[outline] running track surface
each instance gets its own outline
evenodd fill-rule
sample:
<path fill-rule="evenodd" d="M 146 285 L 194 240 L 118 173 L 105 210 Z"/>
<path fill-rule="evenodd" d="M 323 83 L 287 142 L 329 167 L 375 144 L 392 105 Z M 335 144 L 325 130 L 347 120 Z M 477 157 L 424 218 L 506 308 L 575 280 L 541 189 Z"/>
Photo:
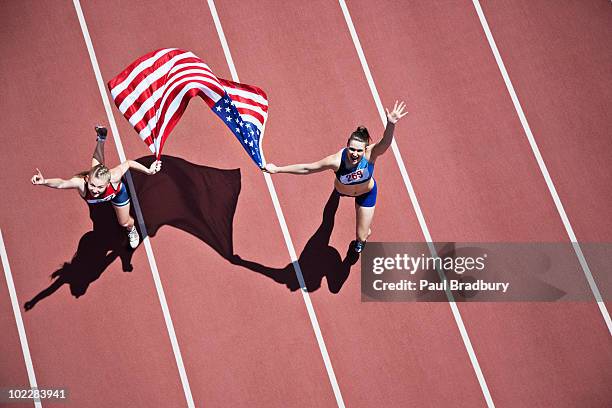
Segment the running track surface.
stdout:
<path fill-rule="evenodd" d="M 327 407 L 491 406 L 504 407 L 604 407 L 612 402 L 612 350 L 608 328 L 596 303 L 457 303 L 472 348 L 469 353 L 448 303 L 360 303 L 359 264 L 355 265 L 339 293 L 331 293 L 325 278 L 309 296 L 322 336 L 318 340 L 302 294 L 250 268 L 231 264 L 197 238 L 173 227 L 164 227 L 150 240 L 190 389 L 186 393 L 143 244 L 132 255 L 133 272 L 124 272 L 117 259 L 76 299 L 66 284 L 25 313 L 22 305 L 51 283 L 49 275 L 71 260 L 83 235 L 92 228 L 87 209 L 75 194 L 31 186 L 28 180 L 38 166 L 46 177 L 67 176 L 87 167 L 93 147 L 92 124 L 108 121 L 73 2 L 8 1 L 0 4 L 2 113 L 0 176 L 4 190 L 0 222 L 38 387 L 67 387 L 69 402 L 42 402 L 43 406 L 106 407 L 181 407 L 192 397 L 196 406 Z M 353 0 L 347 6 L 384 106 L 405 98 L 411 114 L 397 125 L 396 140 L 433 241 L 569 242 L 568 235 L 527 139 L 472 2 L 373 2 Z M 612 139 L 610 133 L 612 10 L 608 1 L 515 1 L 482 1 L 481 6 L 526 117 L 578 241 L 608 242 L 612 241 Z M 271 102 L 265 142 L 267 160 L 280 164 L 312 161 L 338 150 L 356 124 L 366 124 L 377 139 L 384 129 L 340 5 L 334 1 L 290 2 L 228 0 L 215 4 L 240 80 L 266 89 Z M 103 79 L 105 83 L 136 57 L 160 47 L 181 47 L 201 56 L 221 78 L 232 78 L 207 2 L 108 1 L 81 4 Z M 233 225 L 234 251 L 243 259 L 294 274 L 289 253 L 265 180 L 203 103 L 193 101 L 163 152 L 218 169 L 241 168 L 241 189 Z M 426 239 L 391 150 L 377 163 L 378 199 L 372 241 L 422 241 Z M 331 188 L 331 174 L 310 177 L 274 176 L 273 181 L 297 257 L 320 225 Z M 1 353 L 0 387 L 29 387 L 28 373 L 4 273 L 0 279 Z M 329 244 L 343 257 L 355 229 L 352 199 L 340 202 Z M 125 120 L 113 109 L 123 149 L 129 159 L 148 154 Z M 112 138 L 105 147 L 109 164 L 120 160 Z M 577 260 L 575 284 L 588 286 Z M 592 267 L 596 282 L 610 271 Z M 478 381 L 474 356 L 483 377 Z"/>

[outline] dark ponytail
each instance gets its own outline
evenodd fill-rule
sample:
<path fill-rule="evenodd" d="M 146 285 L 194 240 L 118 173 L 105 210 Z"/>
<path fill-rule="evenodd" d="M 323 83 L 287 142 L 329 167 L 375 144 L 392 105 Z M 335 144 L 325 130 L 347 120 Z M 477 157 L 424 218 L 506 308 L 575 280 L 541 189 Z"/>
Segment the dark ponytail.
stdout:
<path fill-rule="evenodd" d="M 348 140 L 347 145 L 352 140 L 354 140 L 365 143 L 367 147 L 370 143 L 371 139 L 368 130 L 364 126 L 360 126 L 354 131 L 353 131 Z"/>

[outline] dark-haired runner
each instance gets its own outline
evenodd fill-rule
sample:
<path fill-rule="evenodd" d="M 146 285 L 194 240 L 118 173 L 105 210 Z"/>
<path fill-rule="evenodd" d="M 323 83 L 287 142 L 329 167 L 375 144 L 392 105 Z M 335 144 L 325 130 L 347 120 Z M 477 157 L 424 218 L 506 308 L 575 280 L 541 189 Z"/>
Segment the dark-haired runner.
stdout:
<path fill-rule="evenodd" d="M 388 121 L 382 138 L 379 142 L 370 144 L 370 137 L 366 127 L 359 126 L 350 136 L 347 143 L 347 147 L 338 152 L 313 163 L 305 164 L 297 164 L 279 167 L 269 162 L 263 169 L 270 173 L 310 174 L 327 170 L 333 170 L 336 175 L 334 182 L 335 190 L 342 196 L 355 196 L 356 220 L 356 240 L 354 246 L 354 250 L 359 253 L 363 250 L 365 243 L 371 232 L 370 228 L 374 213 L 377 195 L 377 184 L 373 177 L 375 160 L 388 149 L 392 142 L 394 129 L 397 121 L 406 115 L 404 102 L 396 101 L 393 109 L 390 113 L 386 108 Z"/>

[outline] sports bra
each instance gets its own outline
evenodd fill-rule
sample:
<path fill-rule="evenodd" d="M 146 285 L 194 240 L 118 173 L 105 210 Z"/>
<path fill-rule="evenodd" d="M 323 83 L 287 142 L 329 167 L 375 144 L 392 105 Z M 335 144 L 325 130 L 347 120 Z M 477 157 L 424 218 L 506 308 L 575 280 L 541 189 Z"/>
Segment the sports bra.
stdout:
<path fill-rule="evenodd" d="M 119 183 L 115 189 L 110 181 L 106 189 L 100 196 L 94 197 L 86 186 L 85 187 L 86 193 L 84 197 L 81 197 L 90 204 L 95 204 L 112 200 L 120 191 L 122 187 L 122 182 Z"/>
<path fill-rule="evenodd" d="M 344 147 L 341 157 L 341 163 L 339 169 L 335 173 L 338 180 L 345 185 L 360 184 L 368 181 L 373 177 L 374 169 L 374 163 L 369 162 L 364 155 L 356 167 L 348 168 L 346 167 L 345 162 L 347 155 L 347 149 Z"/>

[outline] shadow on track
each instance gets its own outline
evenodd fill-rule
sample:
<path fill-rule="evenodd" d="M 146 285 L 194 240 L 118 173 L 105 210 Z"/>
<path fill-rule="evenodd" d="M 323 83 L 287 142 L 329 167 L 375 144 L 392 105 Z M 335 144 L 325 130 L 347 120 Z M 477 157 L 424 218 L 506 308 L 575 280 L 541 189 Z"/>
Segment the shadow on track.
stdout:
<path fill-rule="evenodd" d="M 127 246 L 127 239 L 122 239 L 125 234 L 117 223 L 114 212 L 110 205 L 90 206 L 90 216 L 94 225 L 94 229 L 86 233 L 81 237 L 75 254 L 70 262 L 65 262 L 61 268 L 53 272 L 50 277 L 55 280 L 45 289 L 24 305 L 25 310 L 30 310 L 39 301 L 52 294 L 65 284 L 69 284 L 72 295 L 78 298 L 85 293 L 90 283 L 98 279 L 104 271 L 115 259 L 120 258 L 123 270 L 127 272 L 132 270 L 131 260 L 132 252 Z"/>
<path fill-rule="evenodd" d="M 233 256 L 232 225 L 241 186 L 240 169 L 225 170 L 196 165 L 179 158 L 170 156 L 162 156 L 163 171 L 151 177 L 135 172 L 132 175 L 139 203 L 142 210 L 148 235 L 153 237 L 163 225 L 173 226 L 197 237 L 227 259 Z M 29 310 L 41 300 L 51 295 L 65 284 L 69 285 L 71 294 L 77 298 L 85 294 L 90 284 L 99 278 L 109 265 L 118 258 L 121 259 L 123 271 L 129 272 L 133 269 L 131 263 L 133 252 L 128 246 L 126 234 L 118 224 L 113 209 L 109 203 L 88 206 L 94 229 L 82 235 L 72 260 L 64 263 L 62 267 L 51 274 L 54 281 L 24 305 L 25 310 Z M 148 167 L 154 159 L 151 155 L 137 160 Z"/>
<path fill-rule="evenodd" d="M 326 277 L 329 290 L 333 293 L 338 293 L 348 278 L 351 266 L 357 262 L 359 258 L 350 245 L 343 260 L 339 252 L 329 244 L 330 238 L 334 225 L 334 219 L 339 203 L 340 195 L 333 190 L 324 209 L 322 223 L 314 234 L 308 241 L 299 257 L 298 262 L 304 279 L 305 289 L 310 292 L 317 290 L 321 287 L 323 277 Z M 244 260 L 236 255 L 229 261 L 236 265 L 239 265 L 266 276 L 277 282 L 285 285 L 293 292 L 301 287 L 294 269 L 294 263 L 289 264 L 283 268 L 271 268 L 252 261 Z"/>
<path fill-rule="evenodd" d="M 163 171 L 151 177 L 138 173 L 131 173 L 149 237 L 153 237 L 162 226 L 169 225 L 189 233 L 203 241 L 228 261 L 268 277 L 294 291 L 300 288 L 292 263 L 281 269 L 270 268 L 257 263 L 241 259 L 233 250 L 233 220 L 241 187 L 240 169 L 226 170 L 197 165 L 176 157 L 162 156 Z M 90 284 L 99 279 L 110 264 L 119 258 L 124 272 L 133 271 L 131 263 L 133 252 L 128 246 L 126 234 L 118 224 L 110 203 L 89 206 L 93 229 L 82 235 L 73 258 L 51 274 L 52 283 L 23 305 L 26 310 L 30 310 L 41 300 L 51 295 L 66 284 L 70 287 L 71 294 L 77 298 L 85 294 Z M 333 192 L 325 206 L 322 223 L 306 245 L 299 260 L 307 291 L 320 289 L 323 277 L 327 278 L 329 291 L 337 294 L 348 277 L 351 267 L 359 258 L 350 247 L 343 261 L 337 250 L 329 245 L 330 238 L 339 201 L 339 195 Z M 151 155 L 137 160 L 148 167 L 154 159 Z"/>

